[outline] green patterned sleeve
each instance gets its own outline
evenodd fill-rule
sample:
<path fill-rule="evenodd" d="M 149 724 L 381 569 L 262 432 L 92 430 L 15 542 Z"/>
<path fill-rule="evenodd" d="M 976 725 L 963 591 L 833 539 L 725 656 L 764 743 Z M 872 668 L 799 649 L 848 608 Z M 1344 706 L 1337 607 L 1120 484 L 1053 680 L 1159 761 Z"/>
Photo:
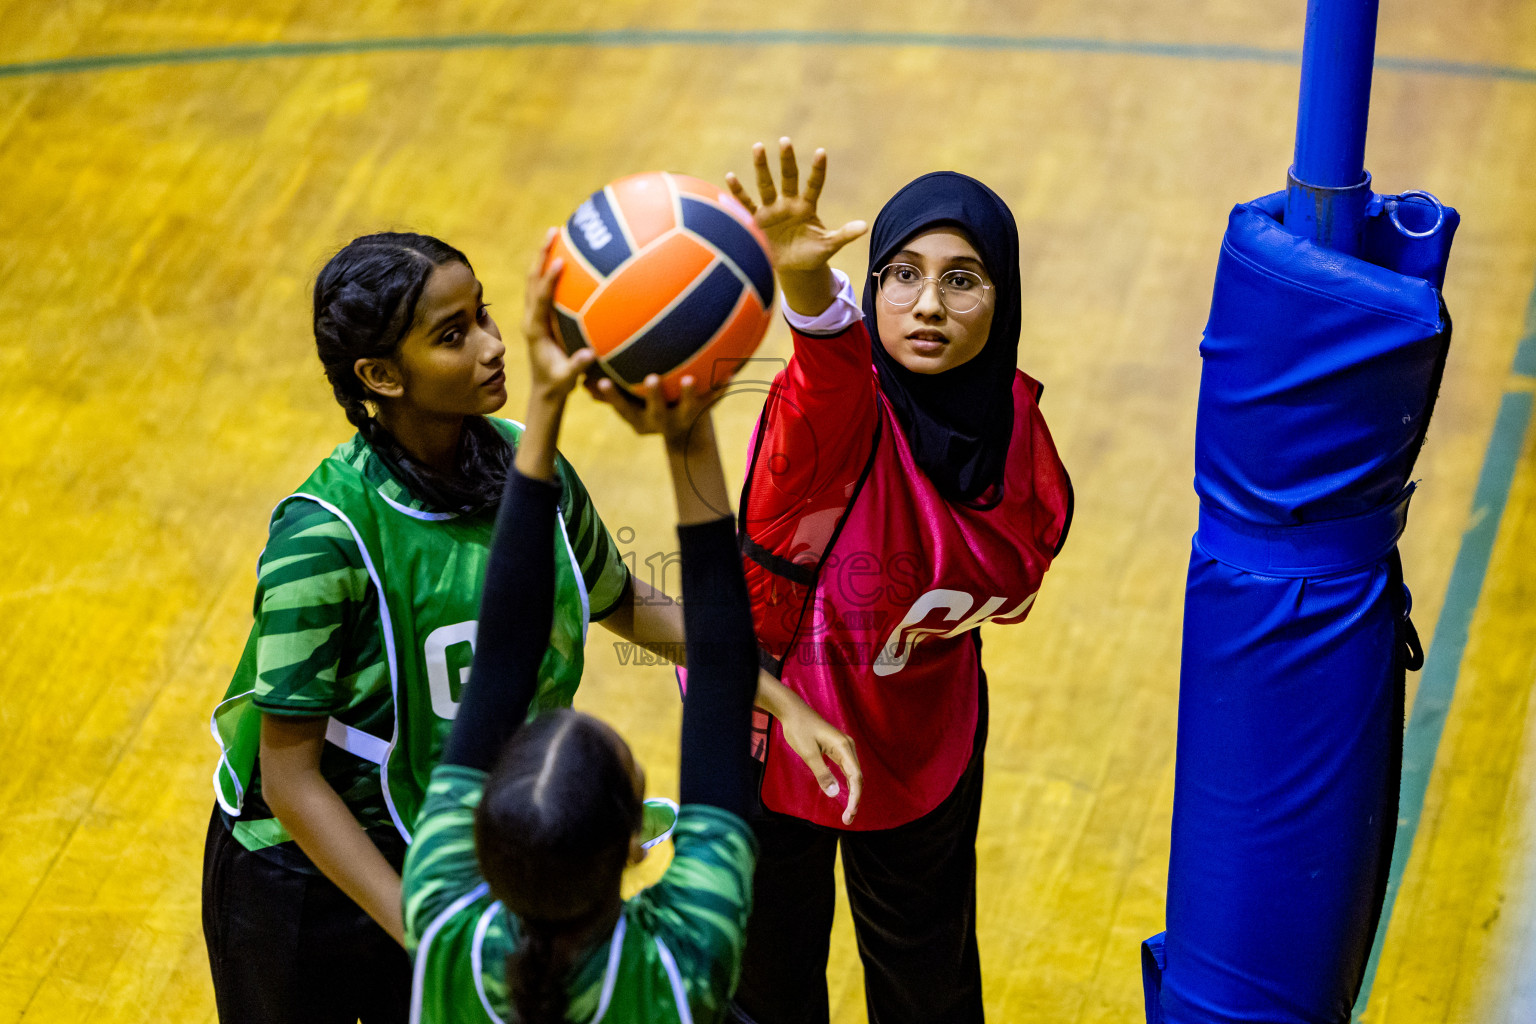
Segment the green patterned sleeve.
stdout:
<path fill-rule="evenodd" d="M 334 514 L 313 502 L 295 498 L 286 503 L 272 524 L 268 544 L 259 561 L 255 615 L 256 675 L 254 702 L 264 713 L 301 717 L 326 716 L 342 711 L 354 702 L 359 669 L 381 659 L 383 653 L 349 649 L 352 626 L 365 602 L 377 599 L 353 536 Z"/>
<path fill-rule="evenodd" d="M 474 818 L 483 790 L 487 773 L 460 765 L 442 764 L 433 770 L 424 803 L 403 870 L 403 913 L 407 949 L 414 954 L 429 926 L 483 883 L 475 853 Z"/>
<path fill-rule="evenodd" d="M 674 858 L 659 883 L 638 896 L 649 905 L 658 933 L 676 960 L 696 1020 L 721 1020 L 738 980 L 747 924 L 751 909 L 752 881 L 757 852 L 756 841 L 747 823 L 732 813 L 708 804 L 684 804 L 673 836 Z"/>
<path fill-rule="evenodd" d="M 574 467 L 560 454 L 557 459 L 563 490 L 561 506 L 566 532 L 576 556 L 589 597 L 592 621 L 599 621 L 612 612 L 624 595 L 629 581 L 629 569 L 619 556 L 618 549 Z"/>

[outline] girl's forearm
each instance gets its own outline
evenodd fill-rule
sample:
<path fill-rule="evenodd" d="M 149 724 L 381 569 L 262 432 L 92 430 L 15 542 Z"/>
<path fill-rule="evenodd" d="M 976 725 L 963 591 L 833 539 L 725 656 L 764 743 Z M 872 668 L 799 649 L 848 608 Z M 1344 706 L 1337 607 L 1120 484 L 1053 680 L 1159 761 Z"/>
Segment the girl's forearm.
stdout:
<path fill-rule="evenodd" d="M 686 433 L 668 437 L 666 447 L 680 526 L 693 525 L 730 516 L 731 503 L 726 488 L 711 417 L 706 410 Z"/>
<path fill-rule="evenodd" d="M 754 704 L 776 718 L 783 719 L 808 706 L 802 699 L 779 680 L 764 670 L 759 672 Z"/>
<path fill-rule="evenodd" d="M 548 481 L 554 479 L 556 446 L 566 402 L 566 394 L 541 391 L 535 382 L 535 390 L 530 396 L 525 429 L 518 443 L 514 463 L 519 472 L 531 479 Z"/>
<path fill-rule="evenodd" d="M 631 575 L 629 599 L 624 601 L 600 622 L 621 638 L 686 668 L 682 607 L 665 593 Z"/>
<path fill-rule="evenodd" d="M 404 943 L 400 877 L 352 816 L 339 796 L 316 772 L 316 784 L 305 788 L 289 806 L 286 819 L 280 816 L 300 847 L 319 869 L 350 897 L 398 942 Z"/>
<path fill-rule="evenodd" d="M 830 307 L 838 291 L 837 284 L 829 265 L 824 264 L 812 270 L 800 270 L 778 269 L 779 281 L 786 304 L 797 313 L 809 317 L 818 316 Z"/>
<path fill-rule="evenodd" d="M 264 772 L 264 795 L 279 820 L 319 870 L 352 899 L 398 942 L 404 943 L 400 877 L 356 821 L 348 807 L 315 768 L 312 772 L 279 773 L 276 777 Z"/>

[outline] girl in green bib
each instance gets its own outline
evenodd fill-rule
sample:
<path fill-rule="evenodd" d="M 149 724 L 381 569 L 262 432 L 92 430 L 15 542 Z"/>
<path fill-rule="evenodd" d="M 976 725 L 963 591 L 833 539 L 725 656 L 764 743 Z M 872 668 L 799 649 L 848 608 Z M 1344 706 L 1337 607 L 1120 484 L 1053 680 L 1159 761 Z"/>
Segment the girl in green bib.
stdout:
<path fill-rule="evenodd" d="M 747 598 L 725 486 L 705 397 L 684 377 L 679 404 L 666 408 L 652 382 L 644 408 L 614 402 L 638 430 L 663 433 L 676 498 L 690 684 L 684 705 L 674 859 L 660 882 L 626 902 L 619 897 L 622 868 L 640 854 L 644 773 L 620 735 L 599 720 L 564 708 L 527 718 L 541 686 L 541 638 L 549 628 L 559 561 L 536 537 L 556 517 L 561 491 L 554 447 L 565 399 L 591 358 L 589 350 L 567 356 L 548 329 L 549 302 L 558 263 L 545 275 L 533 270 L 528 334 L 533 383 L 526 430 L 507 479 L 479 613 L 487 634 L 475 652 L 471 680 L 440 765 L 434 771 L 405 872 L 405 924 L 416 967 L 411 1020 L 436 1024 L 554 1024 L 558 1022 L 701 1023 L 721 1021 L 736 983 L 750 904 L 756 841 L 744 817 L 753 801 L 748 744 L 758 659 Z"/>
<path fill-rule="evenodd" d="M 465 254 L 432 237 L 390 233 L 357 238 L 326 264 L 314 286 L 314 333 L 329 384 L 358 434 L 334 450 L 272 514 L 268 544 L 259 561 L 254 626 L 230 688 L 211 723 L 221 749 L 204 862 L 204 925 L 220 1019 L 231 1022 L 404 1022 L 410 992 L 398 876 L 431 773 L 459 707 L 478 634 L 478 606 L 493 527 L 521 426 L 492 416 L 506 401 L 502 338 Z M 559 491 L 554 522 L 528 526 L 556 566 L 532 705 L 535 710 L 569 706 L 580 677 L 587 624 L 600 619 L 621 637 L 661 649 L 681 645 L 681 612 L 629 574 L 574 469 L 556 454 L 552 478 Z"/>

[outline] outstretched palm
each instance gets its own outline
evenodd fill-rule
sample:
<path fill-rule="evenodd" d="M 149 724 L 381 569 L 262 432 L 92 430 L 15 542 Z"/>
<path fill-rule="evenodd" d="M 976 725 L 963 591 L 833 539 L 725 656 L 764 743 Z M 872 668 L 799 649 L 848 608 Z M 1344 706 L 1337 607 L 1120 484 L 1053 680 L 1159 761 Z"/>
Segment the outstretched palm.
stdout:
<path fill-rule="evenodd" d="M 731 193 L 746 207 L 769 240 L 771 260 L 779 274 L 812 272 L 825 267 L 831 256 L 868 228 L 864 221 L 852 221 L 835 230 L 828 230 L 817 214 L 817 204 L 825 181 L 826 155 L 823 149 L 815 150 L 809 175 L 801 191 L 798 165 L 791 141 L 784 137 L 780 142 L 780 185 L 776 189 L 765 148 L 760 142 L 753 147 L 753 160 L 760 202 L 755 201 L 734 173 L 726 176 Z"/>

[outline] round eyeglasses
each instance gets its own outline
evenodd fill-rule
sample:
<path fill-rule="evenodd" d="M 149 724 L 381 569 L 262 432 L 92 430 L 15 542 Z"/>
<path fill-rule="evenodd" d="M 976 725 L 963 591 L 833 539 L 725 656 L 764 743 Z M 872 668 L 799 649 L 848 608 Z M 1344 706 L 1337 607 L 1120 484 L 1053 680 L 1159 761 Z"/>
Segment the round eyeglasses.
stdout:
<path fill-rule="evenodd" d="M 917 268 L 909 264 L 892 263 L 873 275 L 878 282 L 880 293 L 887 303 L 895 309 L 905 309 L 917 303 L 927 282 L 932 281 L 937 285 L 940 300 L 949 312 L 957 314 L 970 312 L 979 307 L 990 285 L 979 275 L 970 271 L 954 269 L 946 271 L 938 277 L 924 277 Z"/>

